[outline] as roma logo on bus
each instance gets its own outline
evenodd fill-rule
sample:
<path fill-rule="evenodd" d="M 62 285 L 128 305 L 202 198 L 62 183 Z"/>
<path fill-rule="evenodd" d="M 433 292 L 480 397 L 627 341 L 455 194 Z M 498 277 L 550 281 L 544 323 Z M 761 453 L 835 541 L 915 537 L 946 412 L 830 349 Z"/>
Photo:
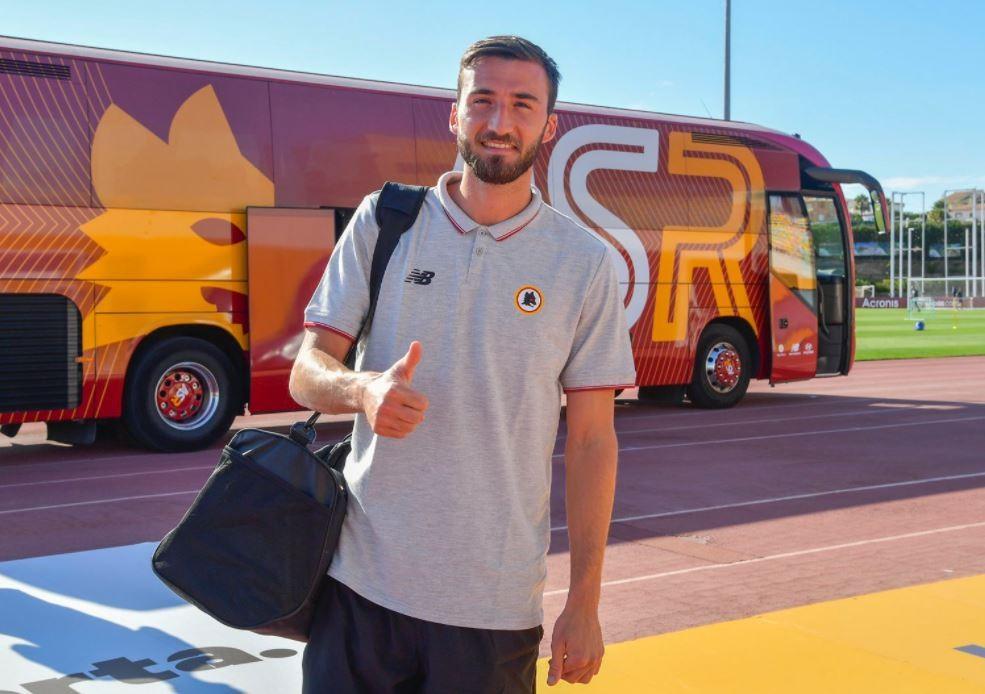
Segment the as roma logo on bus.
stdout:
<path fill-rule="evenodd" d="M 524 285 L 518 289 L 513 300 L 517 308 L 521 313 L 528 314 L 533 314 L 539 312 L 543 305 L 543 295 L 539 288 L 531 285 Z"/>

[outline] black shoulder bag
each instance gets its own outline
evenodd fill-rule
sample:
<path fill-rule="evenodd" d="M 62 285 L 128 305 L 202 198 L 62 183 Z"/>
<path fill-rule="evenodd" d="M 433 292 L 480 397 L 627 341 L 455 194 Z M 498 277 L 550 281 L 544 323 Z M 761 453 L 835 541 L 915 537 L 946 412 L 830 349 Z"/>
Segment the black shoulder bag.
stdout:
<path fill-rule="evenodd" d="M 218 464 L 179 524 L 164 537 L 153 555 L 152 568 L 159 578 L 178 595 L 227 626 L 306 641 L 314 608 L 339 539 L 348 493 L 342 470 L 349 452 L 351 436 L 313 452 L 310 448 L 315 439 L 316 412 L 306 421 L 292 425 L 289 436 L 258 429 L 241 429 L 223 449 Z M 401 235 L 415 222 L 428 188 L 387 182 L 377 200 L 376 219 L 380 229 L 371 265 L 369 310 L 360 334 L 372 320 L 385 269 Z M 352 368 L 358 335 L 345 360 Z"/>

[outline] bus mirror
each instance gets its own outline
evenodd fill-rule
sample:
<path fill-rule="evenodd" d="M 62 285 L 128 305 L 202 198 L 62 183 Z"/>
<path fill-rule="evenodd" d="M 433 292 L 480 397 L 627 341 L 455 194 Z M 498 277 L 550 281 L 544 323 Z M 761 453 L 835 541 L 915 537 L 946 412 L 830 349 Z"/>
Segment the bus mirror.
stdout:
<path fill-rule="evenodd" d="M 883 234 L 886 232 L 886 223 L 880 194 L 878 190 L 871 190 L 870 188 L 869 192 L 875 225 L 878 233 Z"/>

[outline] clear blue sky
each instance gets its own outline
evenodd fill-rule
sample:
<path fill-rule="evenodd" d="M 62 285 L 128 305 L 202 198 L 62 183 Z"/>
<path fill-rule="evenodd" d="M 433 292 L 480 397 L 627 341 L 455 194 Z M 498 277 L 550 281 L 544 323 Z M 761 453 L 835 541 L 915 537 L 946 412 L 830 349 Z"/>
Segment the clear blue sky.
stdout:
<path fill-rule="evenodd" d="M 448 87 L 454 86 L 458 56 L 473 39 L 499 33 L 517 33 L 542 45 L 558 61 L 563 77 L 560 96 L 562 100 L 722 117 L 723 0 L 662 1 L 502 0 L 498 3 L 453 3 L 446 0 L 356 2 L 284 0 L 120 1 L 0 0 L 0 34 L 170 55 Z M 934 200 L 946 188 L 985 186 L 985 1 L 940 0 L 908 3 L 888 0 L 828 0 L 822 4 L 771 0 L 733 0 L 732 117 L 800 134 L 839 167 L 862 168 L 877 176 L 888 190 L 924 190 Z"/>

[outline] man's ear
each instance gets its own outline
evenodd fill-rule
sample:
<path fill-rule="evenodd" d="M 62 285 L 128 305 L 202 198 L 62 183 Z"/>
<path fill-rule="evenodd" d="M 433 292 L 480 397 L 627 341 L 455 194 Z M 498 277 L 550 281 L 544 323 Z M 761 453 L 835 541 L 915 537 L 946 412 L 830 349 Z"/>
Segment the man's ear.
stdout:
<path fill-rule="evenodd" d="M 449 119 L 449 129 L 457 138 L 458 134 L 458 125 L 457 120 L 458 106 L 457 100 L 452 103 Z"/>
<path fill-rule="evenodd" d="M 557 117 L 556 113 L 552 113 L 548 117 L 547 123 L 545 127 L 541 142 L 546 143 L 554 139 L 557 128 Z"/>

